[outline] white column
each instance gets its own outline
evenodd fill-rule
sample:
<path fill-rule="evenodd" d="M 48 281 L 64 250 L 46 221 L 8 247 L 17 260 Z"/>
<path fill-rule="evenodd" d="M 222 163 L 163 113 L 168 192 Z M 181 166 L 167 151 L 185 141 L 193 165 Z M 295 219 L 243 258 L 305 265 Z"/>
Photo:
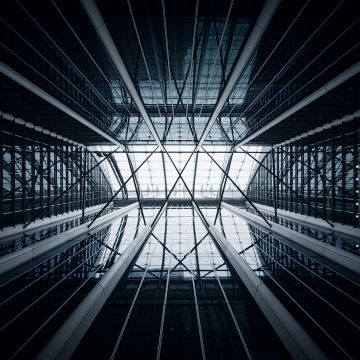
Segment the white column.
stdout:
<path fill-rule="evenodd" d="M 7 272 L 24 263 L 32 260 L 59 246 L 88 234 L 102 226 L 102 227 L 114 221 L 114 219 L 121 217 L 137 207 L 139 203 L 135 203 L 119 209 L 100 217 L 94 222 L 90 228 L 88 228 L 88 223 L 83 224 L 41 241 L 33 244 L 22 249 L 4 256 L 0 258 L 0 274 Z"/>
<path fill-rule="evenodd" d="M 360 274 L 360 257 L 331 245 L 280 225 L 274 222 L 270 221 L 271 227 L 268 226 L 260 217 L 250 213 L 245 210 L 239 208 L 223 202 L 221 206 L 236 215 L 253 224 L 266 230 L 267 234 L 269 231 L 273 234 L 289 240 L 289 241 L 313 252 L 318 255 L 319 255 L 340 265 L 356 274 Z"/>
<path fill-rule="evenodd" d="M 211 222 L 205 219 L 209 225 L 204 222 L 210 233 L 224 257 L 224 260 L 228 262 L 241 280 L 285 346 L 293 359 L 327 359 L 322 351 L 312 339 L 305 331 L 264 283 L 254 272 L 243 258 L 237 252 L 231 244 Z"/>
<path fill-rule="evenodd" d="M 157 218 L 157 222 L 150 221 L 134 239 L 117 261 L 94 287 L 82 302 L 78 306 L 62 326 L 49 341 L 35 359 L 42 360 L 54 359 L 63 360 L 69 359 L 90 326 L 119 282 L 126 273 L 129 267 L 136 258 L 166 207 L 166 205 Z"/>

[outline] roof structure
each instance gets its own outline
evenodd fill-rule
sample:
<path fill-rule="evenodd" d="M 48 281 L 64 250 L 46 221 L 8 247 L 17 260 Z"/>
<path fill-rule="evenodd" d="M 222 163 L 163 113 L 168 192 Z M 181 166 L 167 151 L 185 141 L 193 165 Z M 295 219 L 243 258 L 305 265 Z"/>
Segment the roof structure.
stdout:
<path fill-rule="evenodd" d="M 0 336 L 4 341 L 4 358 L 111 358 L 155 359 L 356 358 L 360 321 L 358 317 L 360 253 L 359 211 L 360 21 L 356 0 L 247 0 L 120 0 L 11 0 L 2 1 L 0 17 L 0 289 Z"/>

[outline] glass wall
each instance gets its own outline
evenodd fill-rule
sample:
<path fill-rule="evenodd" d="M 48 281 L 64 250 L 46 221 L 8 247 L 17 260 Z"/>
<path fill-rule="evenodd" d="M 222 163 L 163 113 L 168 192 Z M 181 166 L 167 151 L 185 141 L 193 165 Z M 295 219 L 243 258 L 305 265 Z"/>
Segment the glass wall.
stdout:
<path fill-rule="evenodd" d="M 335 264 L 318 255 L 298 245 L 293 244 L 291 240 L 274 235 L 269 231 L 250 224 L 241 218 L 222 208 L 218 224 L 219 228 L 241 256 L 264 282 L 306 331 L 330 358 L 356 358 L 360 319 L 357 310 L 359 303 L 359 278 L 357 274 L 345 271 Z M 208 212 L 214 212 L 210 208 Z"/>
<path fill-rule="evenodd" d="M 0 204 L 0 229 L 20 223 L 27 223 L 37 218 L 42 218 L 54 216 L 68 212 L 105 203 L 112 196 L 112 189 L 101 168 L 97 164 L 95 157 L 78 144 L 62 140 L 62 137 L 51 136 L 49 132 L 40 132 L 22 125 L 2 119 L 0 129 L 0 145 L 1 149 L 0 158 L 1 165 L 0 172 L 0 195 L 2 200 Z M 80 179 L 86 172 L 85 181 Z"/>
<path fill-rule="evenodd" d="M 112 224 L 93 230 L 88 234 L 67 243 L 1 276 L 0 281 L 0 334 L 2 341 L 2 358 L 33 358 L 72 312 L 86 296 L 95 285 L 122 255 L 143 225 L 139 220 L 138 210 L 133 210 L 127 216 L 114 220 Z"/>
<path fill-rule="evenodd" d="M 277 146 L 263 160 L 250 183 L 248 190 L 248 195 L 253 202 L 270 206 L 276 206 L 281 209 L 321 218 L 325 218 L 331 222 L 337 222 L 351 225 L 355 227 L 359 226 L 359 191 L 358 187 L 359 167 L 359 140 L 360 134 L 358 124 L 355 120 L 350 122 L 307 135 L 292 140 Z"/>
<path fill-rule="evenodd" d="M 228 359 L 251 358 L 288 357 L 287 353 L 269 324 L 241 282 L 224 262 L 211 237 L 192 207 L 171 207 L 166 210 L 126 277 L 117 287 L 86 335 L 73 357 L 79 359 L 89 355 L 99 358 L 108 358 L 112 355 L 116 358 L 149 359 L 153 358 L 192 359 L 204 358 L 211 359 Z"/>

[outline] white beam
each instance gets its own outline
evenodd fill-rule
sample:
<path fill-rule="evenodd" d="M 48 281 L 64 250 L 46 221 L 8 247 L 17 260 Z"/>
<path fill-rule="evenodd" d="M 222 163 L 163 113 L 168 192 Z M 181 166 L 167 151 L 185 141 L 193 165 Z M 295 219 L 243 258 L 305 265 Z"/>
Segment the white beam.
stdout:
<path fill-rule="evenodd" d="M 71 358 L 71 356 L 83 337 L 119 282 L 126 273 L 129 267 L 140 252 L 147 239 L 153 230 L 166 207 L 165 205 L 154 224 L 151 220 L 134 239 L 120 257 L 78 306 L 62 326 L 49 341 L 35 359 L 40 360 L 46 360 L 51 359 L 56 360 L 66 360 Z"/>
<path fill-rule="evenodd" d="M 267 124 L 256 131 L 239 142 L 236 147 L 245 145 L 247 143 L 287 118 L 311 103 L 330 91 L 339 85 L 343 83 L 360 72 L 360 62 L 358 62 L 352 66 L 318 89 L 306 97 L 298 103 L 286 111 L 282 114 L 278 116 Z"/>
<path fill-rule="evenodd" d="M 355 120 L 359 122 L 360 114 L 360 110 L 358 110 L 352 114 L 350 114 L 346 115 L 339 119 L 334 120 L 321 126 L 317 127 L 316 128 L 303 133 L 283 142 L 275 145 L 272 147 L 277 148 L 278 148 L 284 145 L 290 144 L 299 140 L 302 139 L 306 138 L 315 134 L 318 134 L 325 130 L 327 130 L 333 127 L 337 127 L 347 123 Z"/>
<path fill-rule="evenodd" d="M 138 207 L 138 202 L 127 206 L 114 211 L 98 218 L 90 228 L 88 228 L 88 223 L 83 224 L 51 237 L 35 243 L 20 250 L 6 255 L 0 258 L 0 274 L 2 274 L 38 257 L 57 247 L 66 243 L 85 236 L 101 226 L 104 226 L 112 222 L 116 219 L 125 215 L 129 212 Z"/>
<path fill-rule="evenodd" d="M 47 217 L 42 218 L 44 219 L 37 218 L 24 229 L 24 224 L 22 223 L 17 224 L 14 226 L 8 226 L 1 230 L 0 231 L 0 244 L 4 245 L 8 242 L 26 235 L 29 235 L 37 231 L 46 230 L 52 227 L 62 223 L 82 216 L 82 209 L 72 211 L 55 216 Z M 85 215 L 100 211 L 105 204 L 97 205 L 95 206 L 85 208 Z"/>
<path fill-rule="evenodd" d="M 145 108 L 142 100 L 130 76 L 122 59 L 100 12 L 96 4 L 95 0 L 80 0 L 83 7 L 94 27 L 105 48 L 113 63 L 120 75 L 125 85 L 136 105 L 140 113 L 154 138 L 160 148 L 163 149 L 159 136 Z"/>
<path fill-rule="evenodd" d="M 281 1 L 279 0 L 267 0 L 255 24 L 243 50 L 232 72 L 222 93 L 210 118 L 202 134 L 196 149 L 198 152 L 203 144 L 218 116 L 231 93 L 235 87 L 238 80 L 260 41 Z"/>
<path fill-rule="evenodd" d="M 270 233 L 281 237 L 287 239 L 291 242 L 311 251 L 351 271 L 356 274 L 360 275 L 360 257 L 331 245 L 318 240 L 280 225 L 274 222 L 270 221 L 271 227 L 268 226 L 259 216 L 252 214 L 247 211 L 223 202 L 222 206 L 234 214 L 253 224 L 266 230 L 267 234 L 270 230 Z"/>
<path fill-rule="evenodd" d="M 99 128 L 86 119 L 69 108 L 51 95 L 46 92 L 30 81 L 2 62 L 0 60 L 0 72 L 17 83 L 57 108 L 79 122 L 110 141 L 112 143 L 118 146 L 122 146 L 122 144 L 104 131 Z"/>
<path fill-rule="evenodd" d="M 8 121 L 13 122 L 21 126 L 25 126 L 25 127 L 45 135 L 47 135 L 53 138 L 55 138 L 74 145 L 84 148 L 86 147 L 85 145 L 69 139 L 58 134 L 50 131 L 39 126 L 35 126 L 33 123 L 25 121 L 23 119 L 16 117 L 11 114 L 7 113 L 4 113 L 1 109 L 0 111 L 0 115 L 3 119 Z"/>
<path fill-rule="evenodd" d="M 243 258 L 237 252 L 231 244 L 214 225 L 212 225 L 210 220 L 205 219 L 209 225 L 204 222 L 211 235 L 227 261 L 231 266 L 245 286 L 289 352 L 293 359 L 327 359 L 322 351 L 312 339 L 259 277 L 254 272 Z M 201 219 L 202 217 L 196 206 L 194 206 Z"/>
<path fill-rule="evenodd" d="M 360 229 L 349 225 L 345 225 L 337 222 L 333 222 L 334 227 L 331 227 L 327 222 L 320 218 L 315 218 L 315 217 L 284 210 L 278 208 L 277 211 L 278 216 L 279 216 L 316 229 L 328 233 L 333 233 L 333 232 L 337 235 L 350 240 L 356 240 L 360 243 Z M 258 203 L 253 204 L 261 211 L 268 212 L 266 213 L 274 214 L 274 208 L 272 207 L 263 205 Z"/>

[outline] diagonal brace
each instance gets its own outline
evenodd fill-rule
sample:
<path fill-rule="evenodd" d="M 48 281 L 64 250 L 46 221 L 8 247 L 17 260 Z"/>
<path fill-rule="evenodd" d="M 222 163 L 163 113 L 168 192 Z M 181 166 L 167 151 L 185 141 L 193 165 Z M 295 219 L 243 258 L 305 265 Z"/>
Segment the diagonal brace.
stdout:
<path fill-rule="evenodd" d="M 226 171 L 222 169 L 222 168 L 214 158 L 202 147 L 202 148 L 204 151 L 212 160 L 219 168 L 225 175 L 228 180 L 230 180 L 230 181 L 243 196 L 251 205 L 254 209 L 261 217 L 267 224 L 270 228 L 271 226 L 271 225 L 268 221 L 261 213 L 253 203 L 248 197 L 240 188 L 232 179 L 226 172 Z"/>
<path fill-rule="evenodd" d="M 72 184 L 68 187 L 62 192 L 44 208 L 42 209 L 32 217 L 28 223 L 24 225 L 23 229 L 24 229 L 38 217 L 41 215 L 66 193 L 84 178 L 93 170 L 97 167 L 103 162 L 120 148 L 121 147 L 117 147 L 115 150 L 107 154 L 101 161 L 96 164 L 90 169 L 87 171 L 81 176 Z"/>
<path fill-rule="evenodd" d="M 295 195 L 307 205 L 311 208 L 317 213 L 319 212 L 303 197 L 303 196 L 299 194 L 288 185 L 277 175 L 261 162 L 258 160 L 247 151 L 245 151 L 241 146 L 240 148 L 241 150 L 255 161 L 262 167 L 266 170 L 279 181 Z M 322 219 L 327 222 L 330 226 L 334 228 L 334 225 L 330 222 L 321 214 Z"/>
<path fill-rule="evenodd" d="M 126 185 L 133 177 L 136 173 L 144 164 L 156 151 L 158 148 L 157 146 L 146 158 L 133 172 L 132 174 L 122 185 L 109 200 L 105 205 L 97 214 L 88 226 L 88 228 L 92 225 L 101 214 L 114 199 Z"/>

